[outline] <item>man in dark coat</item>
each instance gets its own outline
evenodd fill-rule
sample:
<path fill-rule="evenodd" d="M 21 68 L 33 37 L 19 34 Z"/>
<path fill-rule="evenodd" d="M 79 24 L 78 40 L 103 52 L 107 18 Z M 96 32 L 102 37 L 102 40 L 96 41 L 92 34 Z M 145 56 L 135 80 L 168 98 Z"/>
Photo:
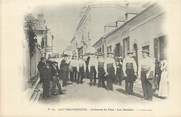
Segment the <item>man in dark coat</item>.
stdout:
<path fill-rule="evenodd" d="M 56 89 L 56 85 L 58 88 L 59 95 L 60 94 L 62 94 L 62 90 L 61 85 L 59 81 L 59 77 L 58 79 L 59 76 L 58 71 L 59 73 L 58 68 L 58 63 L 56 62 L 52 62 L 52 78 L 53 84 L 52 88 L 52 92 L 55 96 L 57 94 Z"/>
<path fill-rule="evenodd" d="M 43 89 L 43 98 L 46 98 L 50 96 L 50 82 L 52 78 L 52 72 L 51 67 L 49 62 L 47 62 L 45 66 L 45 67 L 42 68 L 42 75 Z"/>
<path fill-rule="evenodd" d="M 157 58 L 155 61 L 155 79 L 154 77 L 155 90 L 159 90 L 159 86 L 161 75 L 160 62 Z"/>
<path fill-rule="evenodd" d="M 124 75 L 123 77 L 122 63 L 122 57 L 119 57 L 116 63 L 117 67 L 116 78 L 117 76 L 116 80 L 119 85 L 122 85 L 122 82 L 124 78 L 123 79 Z"/>
<path fill-rule="evenodd" d="M 105 77 L 105 61 L 104 54 L 100 53 L 98 55 L 98 87 L 101 87 L 106 88 L 105 81 L 106 80 Z"/>
<path fill-rule="evenodd" d="M 63 87 L 67 85 L 68 78 L 69 72 L 69 65 L 67 61 L 67 59 L 68 55 L 63 55 L 64 58 L 62 60 L 60 66 L 60 73 L 59 71 L 61 79 L 63 80 L 63 84 L 62 85 Z"/>
<path fill-rule="evenodd" d="M 40 76 L 40 84 L 42 81 L 42 72 L 44 66 L 45 68 L 46 63 L 46 59 L 43 57 L 41 57 L 41 59 L 37 66 Z"/>

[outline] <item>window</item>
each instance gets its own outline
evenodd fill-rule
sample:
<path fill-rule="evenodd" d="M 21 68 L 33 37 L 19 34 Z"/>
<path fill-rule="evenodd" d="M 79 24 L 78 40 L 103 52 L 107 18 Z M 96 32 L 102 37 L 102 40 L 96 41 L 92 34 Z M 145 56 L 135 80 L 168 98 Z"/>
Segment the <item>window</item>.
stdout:
<path fill-rule="evenodd" d="M 102 53 L 104 53 L 104 45 L 102 45 Z"/>
<path fill-rule="evenodd" d="M 107 49 L 108 54 L 109 53 L 112 52 L 112 46 L 108 46 Z"/>
<path fill-rule="evenodd" d="M 99 53 L 101 53 L 101 48 L 98 48 L 97 51 Z"/>
<path fill-rule="evenodd" d="M 147 46 L 143 46 L 142 49 L 142 50 L 146 50 L 149 51 L 149 45 L 145 45 Z"/>
<path fill-rule="evenodd" d="M 78 56 L 83 55 L 83 47 L 79 48 L 78 49 Z"/>
<path fill-rule="evenodd" d="M 125 38 L 123 40 L 123 57 L 126 57 L 126 55 L 129 49 L 129 37 Z"/>
<path fill-rule="evenodd" d="M 166 37 L 165 36 L 161 36 L 159 37 L 154 39 L 154 55 L 157 60 L 161 60 L 165 58 L 166 58 L 166 47 L 167 45 L 166 41 Z"/>
<path fill-rule="evenodd" d="M 119 43 L 117 43 L 115 47 L 115 56 L 121 56 L 122 54 L 122 49 L 121 51 L 122 47 L 121 49 L 121 44 Z"/>

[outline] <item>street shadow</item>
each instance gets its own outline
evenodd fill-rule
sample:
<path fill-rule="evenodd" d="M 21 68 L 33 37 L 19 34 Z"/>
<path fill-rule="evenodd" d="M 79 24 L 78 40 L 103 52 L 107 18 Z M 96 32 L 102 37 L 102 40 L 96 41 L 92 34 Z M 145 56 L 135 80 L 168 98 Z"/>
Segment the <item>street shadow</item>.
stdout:
<path fill-rule="evenodd" d="M 127 95 L 126 91 L 123 89 L 119 88 L 115 90 L 123 94 Z M 141 94 L 137 93 L 134 92 L 132 95 L 133 96 L 140 97 L 138 98 L 143 98 L 143 96 Z"/>
<path fill-rule="evenodd" d="M 140 98 L 145 98 L 140 94 L 136 93 L 132 93 L 134 94 L 132 95 Z"/>
<path fill-rule="evenodd" d="M 167 99 L 164 97 L 162 97 L 157 94 L 153 94 L 154 97 L 161 99 Z"/>
<path fill-rule="evenodd" d="M 126 91 L 120 88 L 119 88 L 115 90 L 119 92 L 126 95 Z"/>

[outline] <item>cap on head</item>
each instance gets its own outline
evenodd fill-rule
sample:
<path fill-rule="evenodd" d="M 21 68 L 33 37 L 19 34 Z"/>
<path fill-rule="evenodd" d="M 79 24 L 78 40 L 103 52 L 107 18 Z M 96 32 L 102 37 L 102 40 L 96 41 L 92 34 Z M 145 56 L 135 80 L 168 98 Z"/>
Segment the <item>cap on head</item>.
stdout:
<path fill-rule="evenodd" d="M 130 51 L 130 50 L 126 53 L 129 54 L 133 54 L 133 51 Z"/>
<path fill-rule="evenodd" d="M 107 57 L 109 57 L 113 58 L 114 54 L 112 52 L 108 52 L 107 55 Z"/>
<path fill-rule="evenodd" d="M 73 55 L 72 58 L 73 59 L 77 58 L 77 55 Z"/>
<path fill-rule="evenodd" d="M 143 53 L 149 54 L 149 51 L 147 50 L 142 50 L 142 54 Z"/>
<path fill-rule="evenodd" d="M 68 55 L 66 54 L 62 54 L 62 57 L 68 57 Z"/>
<path fill-rule="evenodd" d="M 113 52 L 109 52 L 106 54 L 110 55 L 113 55 Z"/>
<path fill-rule="evenodd" d="M 45 57 L 41 57 L 41 60 L 45 60 Z"/>
<path fill-rule="evenodd" d="M 123 57 L 119 56 L 120 57 L 116 57 L 119 59 L 123 59 Z"/>
<path fill-rule="evenodd" d="M 52 64 L 52 61 L 48 60 L 45 62 L 48 64 Z"/>
<path fill-rule="evenodd" d="M 102 53 L 98 53 L 97 56 L 100 57 L 105 55 Z"/>
<path fill-rule="evenodd" d="M 83 57 L 82 53 L 80 56 L 79 54 L 79 57 Z"/>
<path fill-rule="evenodd" d="M 96 55 L 96 53 L 89 53 L 90 56 Z"/>
<path fill-rule="evenodd" d="M 53 64 L 57 64 L 57 62 L 56 61 L 52 61 Z"/>

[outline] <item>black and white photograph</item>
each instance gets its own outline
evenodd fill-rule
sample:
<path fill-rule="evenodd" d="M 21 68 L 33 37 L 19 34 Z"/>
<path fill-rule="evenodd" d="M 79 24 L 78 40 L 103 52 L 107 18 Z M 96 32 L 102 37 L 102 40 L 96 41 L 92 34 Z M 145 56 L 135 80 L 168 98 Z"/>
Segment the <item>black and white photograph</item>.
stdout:
<path fill-rule="evenodd" d="M 70 114 L 77 111 L 77 113 L 85 112 L 102 112 L 106 117 L 116 113 L 119 117 L 123 113 L 127 113 L 133 116 L 135 113 L 143 117 L 146 112 L 148 116 L 179 116 L 181 113 L 177 112 L 178 108 L 170 112 L 167 110 L 176 104 L 175 108 L 180 106 L 180 102 L 176 101 L 180 97 L 179 93 L 180 87 L 176 85 L 181 81 L 175 79 L 177 73 L 179 69 L 177 61 L 179 52 L 177 37 L 180 35 L 176 27 L 180 24 L 179 19 L 181 18 L 176 11 L 180 8 L 179 4 L 179 0 L 172 2 L 167 2 L 170 0 L 151 1 L 125 0 L 105 1 L 101 0 L 93 1 L 65 2 L 56 1 L 54 2 L 34 1 L 28 0 L 25 4 L 18 1 L 19 8 L 14 9 L 15 3 L 8 1 L 2 5 L 3 14 L 2 21 L 2 27 L 8 27 L 6 31 L 2 31 L 2 50 L 1 66 L 2 70 L 2 87 L 1 91 L 2 95 L 1 101 L 7 100 L 0 106 L 4 108 L 1 111 L 5 113 L 3 117 L 10 116 L 61 116 L 58 113 L 66 112 Z M 6 14 L 4 9 L 8 9 L 13 11 L 17 14 Z M 22 112 L 29 113 L 29 115 L 23 115 L 20 111 L 16 111 L 16 105 Z M 29 108 L 34 108 L 35 111 L 30 111 Z M 172 23 L 169 23 L 170 19 L 172 19 Z M 13 28 L 8 30 L 9 26 Z M 177 89 L 174 93 L 173 89 Z M 10 104 L 14 105 L 11 108 Z M 11 114 L 6 114 L 12 111 Z M 170 114 L 163 113 L 164 111 Z M 92 116 L 87 113 L 86 115 Z M 15 65 L 16 67 L 10 66 Z M 17 115 L 12 114 L 17 113 Z"/>
<path fill-rule="evenodd" d="M 156 3 L 146 2 L 125 2 L 115 3 L 107 2 L 99 4 L 92 2 L 83 4 L 51 7 L 40 7 L 33 10 L 33 12 L 26 15 L 24 21 L 24 29 L 26 36 L 25 40 L 27 52 L 27 67 L 29 67 L 26 85 L 27 91 L 30 91 L 30 100 L 33 101 L 47 103 L 60 103 L 66 100 L 80 100 L 97 101 L 116 100 L 125 103 L 147 103 L 147 101 L 151 101 L 155 102 L 167 99 L 169 95 L 169 89 L 168 66 L 166 51 L 167 47 L 167 35 L 164 31 L 163 27 L 165 15 L 164 9 Z"/>

